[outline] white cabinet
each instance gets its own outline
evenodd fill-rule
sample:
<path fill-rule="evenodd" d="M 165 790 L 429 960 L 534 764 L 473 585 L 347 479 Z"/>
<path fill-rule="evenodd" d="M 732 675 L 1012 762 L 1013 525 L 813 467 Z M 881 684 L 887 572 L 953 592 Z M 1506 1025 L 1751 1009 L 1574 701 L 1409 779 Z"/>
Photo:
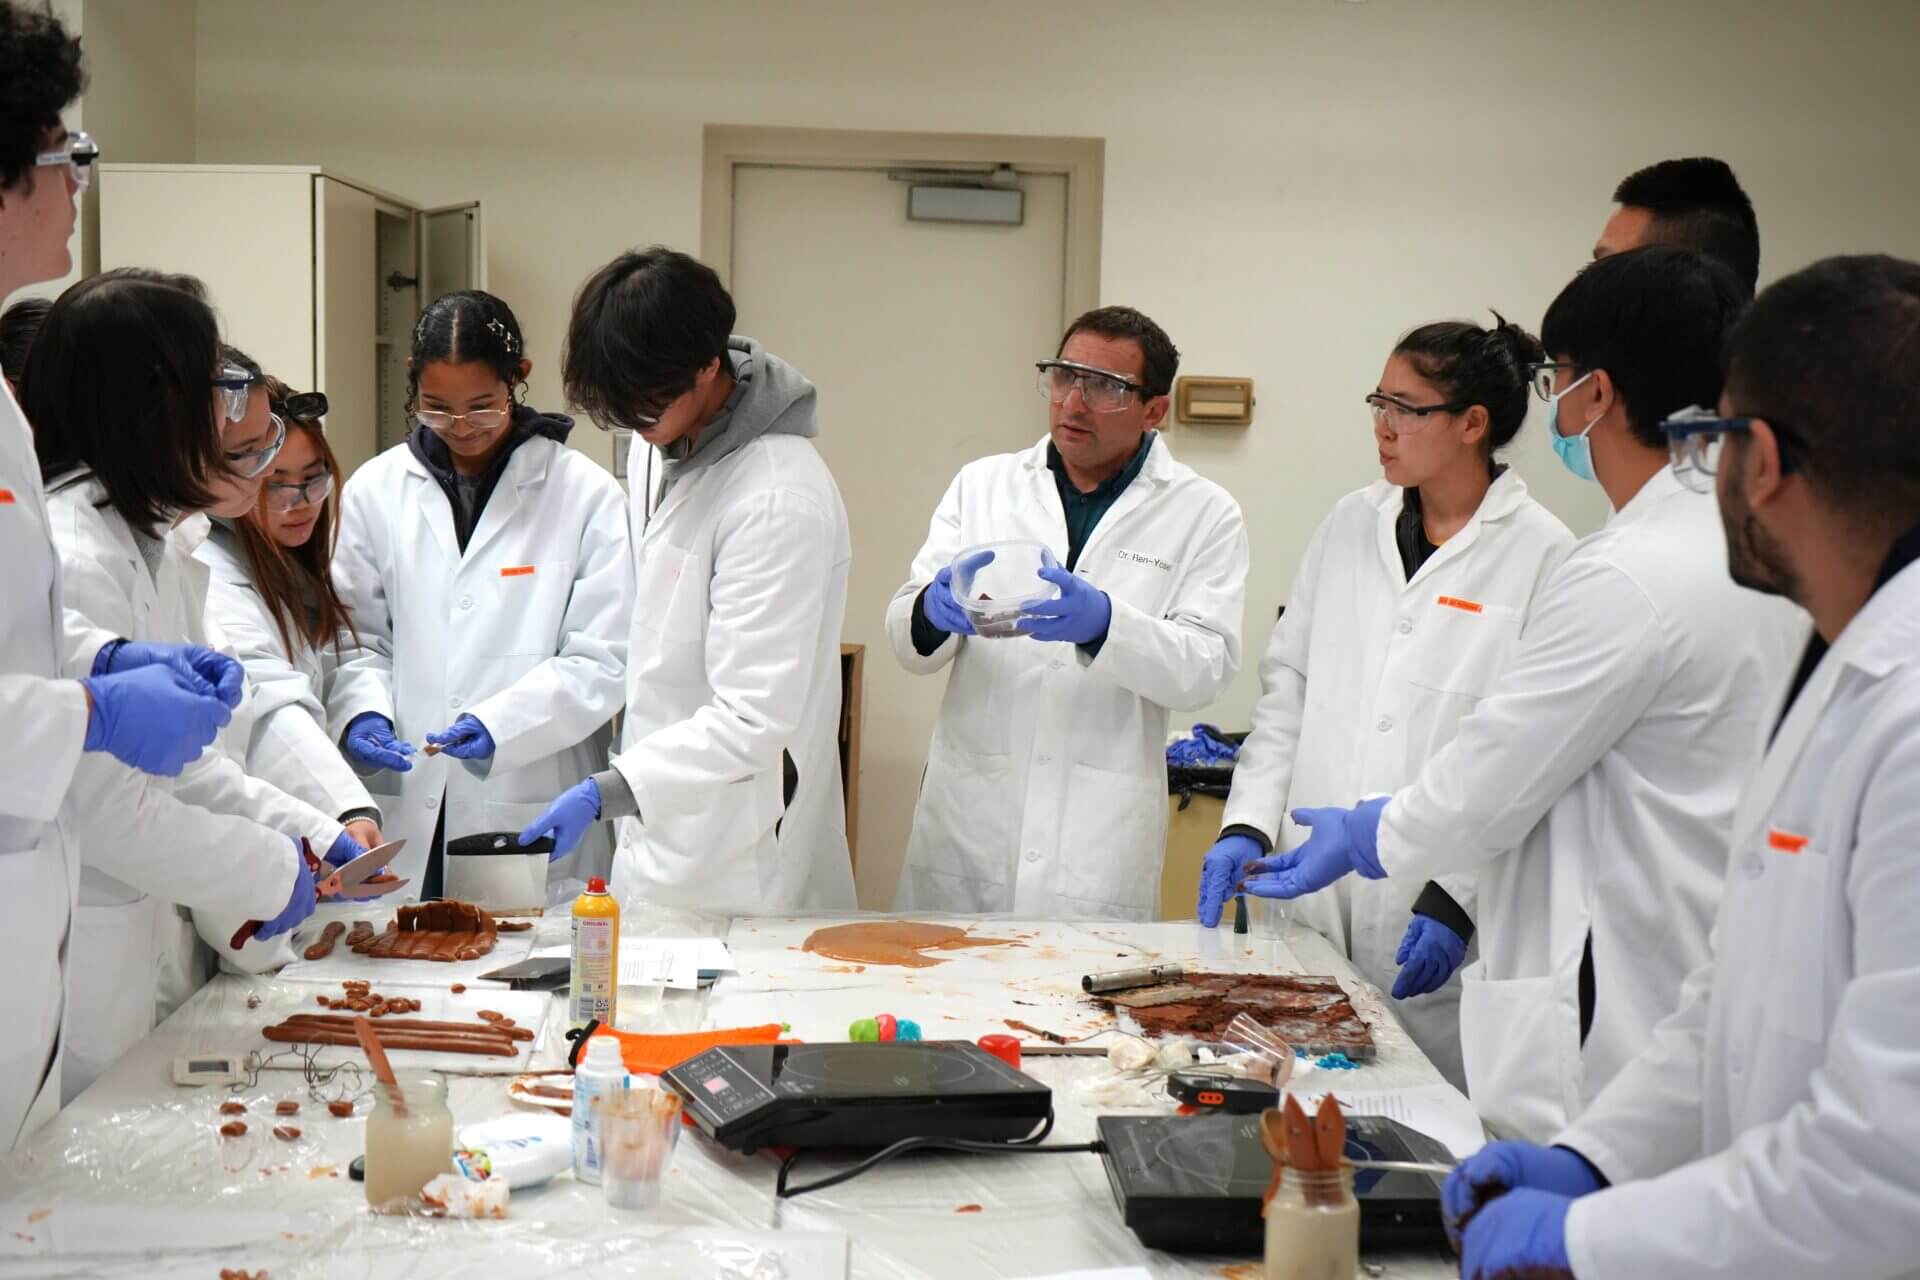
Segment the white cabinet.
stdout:
<path fill-rule="evenodd" d="M 479 203 L 427 209 L 357 182 L 308 166 L 102 165 L 99 180 L 101 268 L 137 266 L 191 274 L 205 282 L 227 338 L 297 390 L 320 389 L 329 396 L 328 437 L 347 471 L 405 436 L 405 363 L 413 326 L 423 304 L 447 290 L 485 287 L 484 230 Z"/>

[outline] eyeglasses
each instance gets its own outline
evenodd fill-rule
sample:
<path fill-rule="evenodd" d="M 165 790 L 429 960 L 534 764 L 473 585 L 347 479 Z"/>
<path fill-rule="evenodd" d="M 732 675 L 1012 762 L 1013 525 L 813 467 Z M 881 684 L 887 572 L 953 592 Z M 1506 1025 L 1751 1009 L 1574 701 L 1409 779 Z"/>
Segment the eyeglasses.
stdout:
<path fill-rule="evenodd" d="M 223 366 L 212 380 L 212 384 L 221 392 L 223 399 L 221 404 L 226 421 L 236 423 L 244 420 L 247 412 L 250 390 L 259 380 L 257 376 L 238 366 L 229 364 Z"/>
<path fill-rule="evenodd" d="M 672 406 L 689 393 L 683 391 L 660 400 L 648 402 L 637 408 L 616 413 L 608 411 L 597 416 L 604 426 L 614 430 L 637 433 L 657 425 Z"/>
<path fill-rule="evenodd" d="M 253 479 L 266 471 L 285 443 L 286 435 L 286 424 L 280 415 L 269 413 L 270 432 L 268 442 L 254 449 L 241 451 L 225 451 L 224 456 L 232 473 L 242 479 Z"/>
<path fill-rule="evenodd" d="M 1789 452 L 1787 438 L 1790 429 L 1765 416 L 1723 417 L 1704 407 L 1692 406 L 1670 415 L 1661 425 L 1668 438 L 1670 461 L 1675 475 L 1686 488 L 1698 493 L 1711 492 L 1728 432 L 1749 430 L 1754 420 L 1765 420 L 1773 430 L 1779 452 L 1782 475 L 1794 471 L 1794 462 Z"/>
<path fill-rule="evenodd" d="M 1555 374 L 1559 371 L 1577 371 L 1583 367 L 1570 362 L 1532 362 L 1527 365 L 1528 380 L 1535 394 L 1544 402 L 1552 402 L 1555 396 Z"/>
<path fill-rule="evenodd" d="M 329 403 L 325 393 L 313 392 L 291 394 L 281 401 L 270 402 L 271 410 L 287 419 L 311 422 L 324 418 L 329 411 Z"/>
<path fill-rule="evenodd" d="M 37 154 L 34 161 L 35 167 L 67 166 L 72 179 L 80 192 L 89 189 L 94 165 L 99 159 L 100 149 L 91 136 L 83 131 L 70 133 L 58 149 Z"/>
<path fill-rule="evenodd" d="M 265 499 L 267 508 L 272 511 L 283 512 L 323 502 L 334 489 L 334 475 L 330 472 L 324 472 L 298 484 L 271 483 L 265 486 Z"/>
<path fill-rule="evenodd" d="M 481 409 L 459 414 L 425 409 L 416 411 L 415 418 L 423 425 L 436 432 L 443 432 L 451 429 L 455 423 L 463 421 L 476 431 L 493 431 L 507 424 L 511 416 L 511 409 Z"/>
<path fill-rule="evenodd" d="M 1119 411 L 1126 406 L 1129 395 L 1136 393 L 1145 398 L 1146 389 L 1143 385 L 1107 371 L 1069 361 L 1053 360 L 1036 362 L 1038 390 L 1054 404 L 1064 403 L 1076 386 L 1089 410 L 1100 413 Z"/>
<path fill-rule="evenodd" d="M 1377 392 L 1365 395 L 1365 403 L 1369 406 L 1375 426 L 1390 427 L 1397 435 L 1421 429 L 1432 415 L 1443 413 L 1460 413 L 1471 407 L 1471 402 L 1452 402 L 1423 406 L 1415 406 L 1383 393 Z"/>

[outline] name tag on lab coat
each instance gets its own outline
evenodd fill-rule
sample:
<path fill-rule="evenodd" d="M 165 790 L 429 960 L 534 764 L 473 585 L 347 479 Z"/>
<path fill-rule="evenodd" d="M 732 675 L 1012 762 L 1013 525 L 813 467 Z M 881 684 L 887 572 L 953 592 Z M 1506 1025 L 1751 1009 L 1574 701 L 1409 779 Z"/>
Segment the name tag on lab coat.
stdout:
<path fill-rule="evenodd" d="M 11 505 L 16 503 L 16 498 L 14 492 L 8 489 L 0 488 L 0 505 Z"/>
<path fill-rule="evenodd" d="M 1775 827 L 1769 829 L 1767 841 L 1770 849 L 1790 855 L 1797 855 L 1803 852 L 1810 842 L 1810 838 Z"/>
<path fill-rule="evenodd" d="M 536 567 L 532 565 L 521 565 L 504 567 L 500 569 L 500 576 L 504 578 L 534 575 Z"/>
<path fill-rule="evenodd" d="M 1171 572 L 1174 566 L 1169 562 L 1147 554 L 1125 549 L 1119 549 L 1116 554 L 1120 562 L 1150 566 L 1165 572 Z"/>
<path fill-rule="evenodd" d="M 1437 597 L 1437 605 L 1479 615 L 1484 612 L 1484 606 L 1476 602 L 1450 596 L 1444 595 Z"/>

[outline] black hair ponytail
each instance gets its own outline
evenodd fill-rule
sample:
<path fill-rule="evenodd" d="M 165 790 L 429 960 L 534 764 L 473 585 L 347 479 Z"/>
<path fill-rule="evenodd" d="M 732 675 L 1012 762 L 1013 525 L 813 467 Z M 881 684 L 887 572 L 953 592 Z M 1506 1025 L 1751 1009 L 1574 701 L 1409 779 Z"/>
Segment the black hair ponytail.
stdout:
<path fill-rule="evenodd" d="M 1404 335 L 1393 354 L 1406 356 L 1424 379 L 1437 385 L 1446 401 L 1482 405 L 1489 415 L 1489 452 L 1496 452 L 1510 444 L 1525 421 L 1528 405 L 1527 364 L 1545 359 L 1543 347 L 1535 337 L 1494 311 L 1495 326 L 1490 329 L 1466 322 L 1450 321 L 1423 325 Z"/>

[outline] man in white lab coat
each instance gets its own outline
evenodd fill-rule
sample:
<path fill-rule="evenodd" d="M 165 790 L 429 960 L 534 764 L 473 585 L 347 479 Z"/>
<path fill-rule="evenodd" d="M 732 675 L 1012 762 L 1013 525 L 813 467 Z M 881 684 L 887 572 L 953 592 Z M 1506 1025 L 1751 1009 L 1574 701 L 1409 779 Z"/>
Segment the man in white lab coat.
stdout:
<path fill-rule="evenodd" d="M 1616 511 L 1604 529 L 1580 542 L 1543 589 L 1505 675 L 1412 784 L 1352 810 L 1317 811 L 1306 846 L 1249 868 L 1248 891 L 1286 899 L 1327 886 L 1349 871 L 1421 881 L 1478 869 L 1481 960 L 1463 971 L 1460 1038 L 1470 1097 L 1497 1136 L 1547 1138 L 1577 1116 L 1678 1002 L 1682 980 L 1706 958 L 1708 927 L 1719 898 L 1734 804 L 1808 630 L 1800 610 L 1727 580 L 1725 538 L 1710 498 L 1684 488 L 1669 469 L 1661 423 L 1673 411 L 1718 397 L 1720 343 L 1742 306 L 1741 287 L 1724 265 L 1688 250 L 1653 246 L 1601 259 L 1584 269 L 1548 309 L 1541 338 L 1551 359 L 1536 371 L 1553 445 L 1571 471 L 1601 483 Z"/>
<path fill-rule="evenodd" d="M 146 650 L 162 661 L 79 680 L 57 679 L 72 638 L 65 629 L 61 575 L 29 429 L 10 390 L 0 385 L 0 593 L 8 602 L 0 616 L 0 862 L 0 1021 L 0 1152 L 52 1114 L 60 1100 L 70 936 L 80 868 L 79 837 L 102 839 L 111 858 L 135 867 L 148 860 L 136 837 L 167 798 L 120 765 L 83 776 L 82 753 L 101 752 L 147 773 L 173 777 L 201 753 L 231 716 L 214 683 L 226 673 L 226 660 L 209 652 L 175 647 Z M 17 289 L 66 274 L 77 193 L 87 185 L 96 153 L 88 137 L 68 134 L 58 116 L 80 93 L 80 44 L 51 16 L 0 0 L 0 70 L 14 107 L 0 123 L 0 303 Z"/>
<path fill-rule="evenodd" d="M 1161 327 L 1133 308 L 1108 306 L 1075 319 L 1052 359 L 1039 361 L 1039 387 L 1050 403 L 1050 436 L 1022 453 L 986 457 L 961 469 L 933 516 L 930 532 L 887 612 L 888 633 L 901 664 L 922 675 L 953 666 L 931 744 L 895 908 L 1018 914 L 1036 917 L 1150 919 L 1158 902 L 1167 817 L 1165 747 L 1169 711 L 1203 708 L 1221 693 L 1238 670 L 1249 544 L 1239 506 L 1226 491 L 1175 460 L 1157 428 L 1167 414 L 1179 354 Z M 1017 636 L 980 637 L 954 599 L 953 562 L 967 548 L 1003 541 L 1042 542 L 1060 565 L 1038 573 L 1059 595 L 1030 609 Z"/>
<path fill-rule="evenodd" d="M 1446 1188 L 1449 1220 L 1465 1246 L 1462 1274 L 1604 1277 L 1887 1277 L 1920 1275 L 1920 932 L 1920 563 L 1920 264 L 1883 257 L 1828 258 L 1769 287 L 1734 333 L 1719 407 L 1669 422 L 1676 468 L 1692 484 L 1717 490 L 1733 579 L 1798 600 L 1817 626 L 1767 753 L 1741 795 L 1711 958 L 1690 976 L 1678 1009 L 1554 1148 L 1496 1143 L 1461 1167 Z"/>
<path fill-rule="evenodd" d="M 608 768 L 566 791 L 522 835 L 523 844 L 549 833 L 563 855 L 595 820 L 619 819 L 612 886 L 625 904 L 640 901 L 741 915 L 855 906 L 838 751 L 840 643 L 850 558 L 849 525 L 837 486 L 812 441 L 818 432 L 815 388 L 801 373 L 750 338 L 732 335 L 735 305 L 712 269 L 684 254 L 658 247 L 623 254 L 588 280 L 574 303 L 563 372 L 569 399 L 605 427 L 630 431 L 650 446 L 632 466 L 630 510 L 637 592 L 629 636 L 626 709 L 620 749 Z"/>

